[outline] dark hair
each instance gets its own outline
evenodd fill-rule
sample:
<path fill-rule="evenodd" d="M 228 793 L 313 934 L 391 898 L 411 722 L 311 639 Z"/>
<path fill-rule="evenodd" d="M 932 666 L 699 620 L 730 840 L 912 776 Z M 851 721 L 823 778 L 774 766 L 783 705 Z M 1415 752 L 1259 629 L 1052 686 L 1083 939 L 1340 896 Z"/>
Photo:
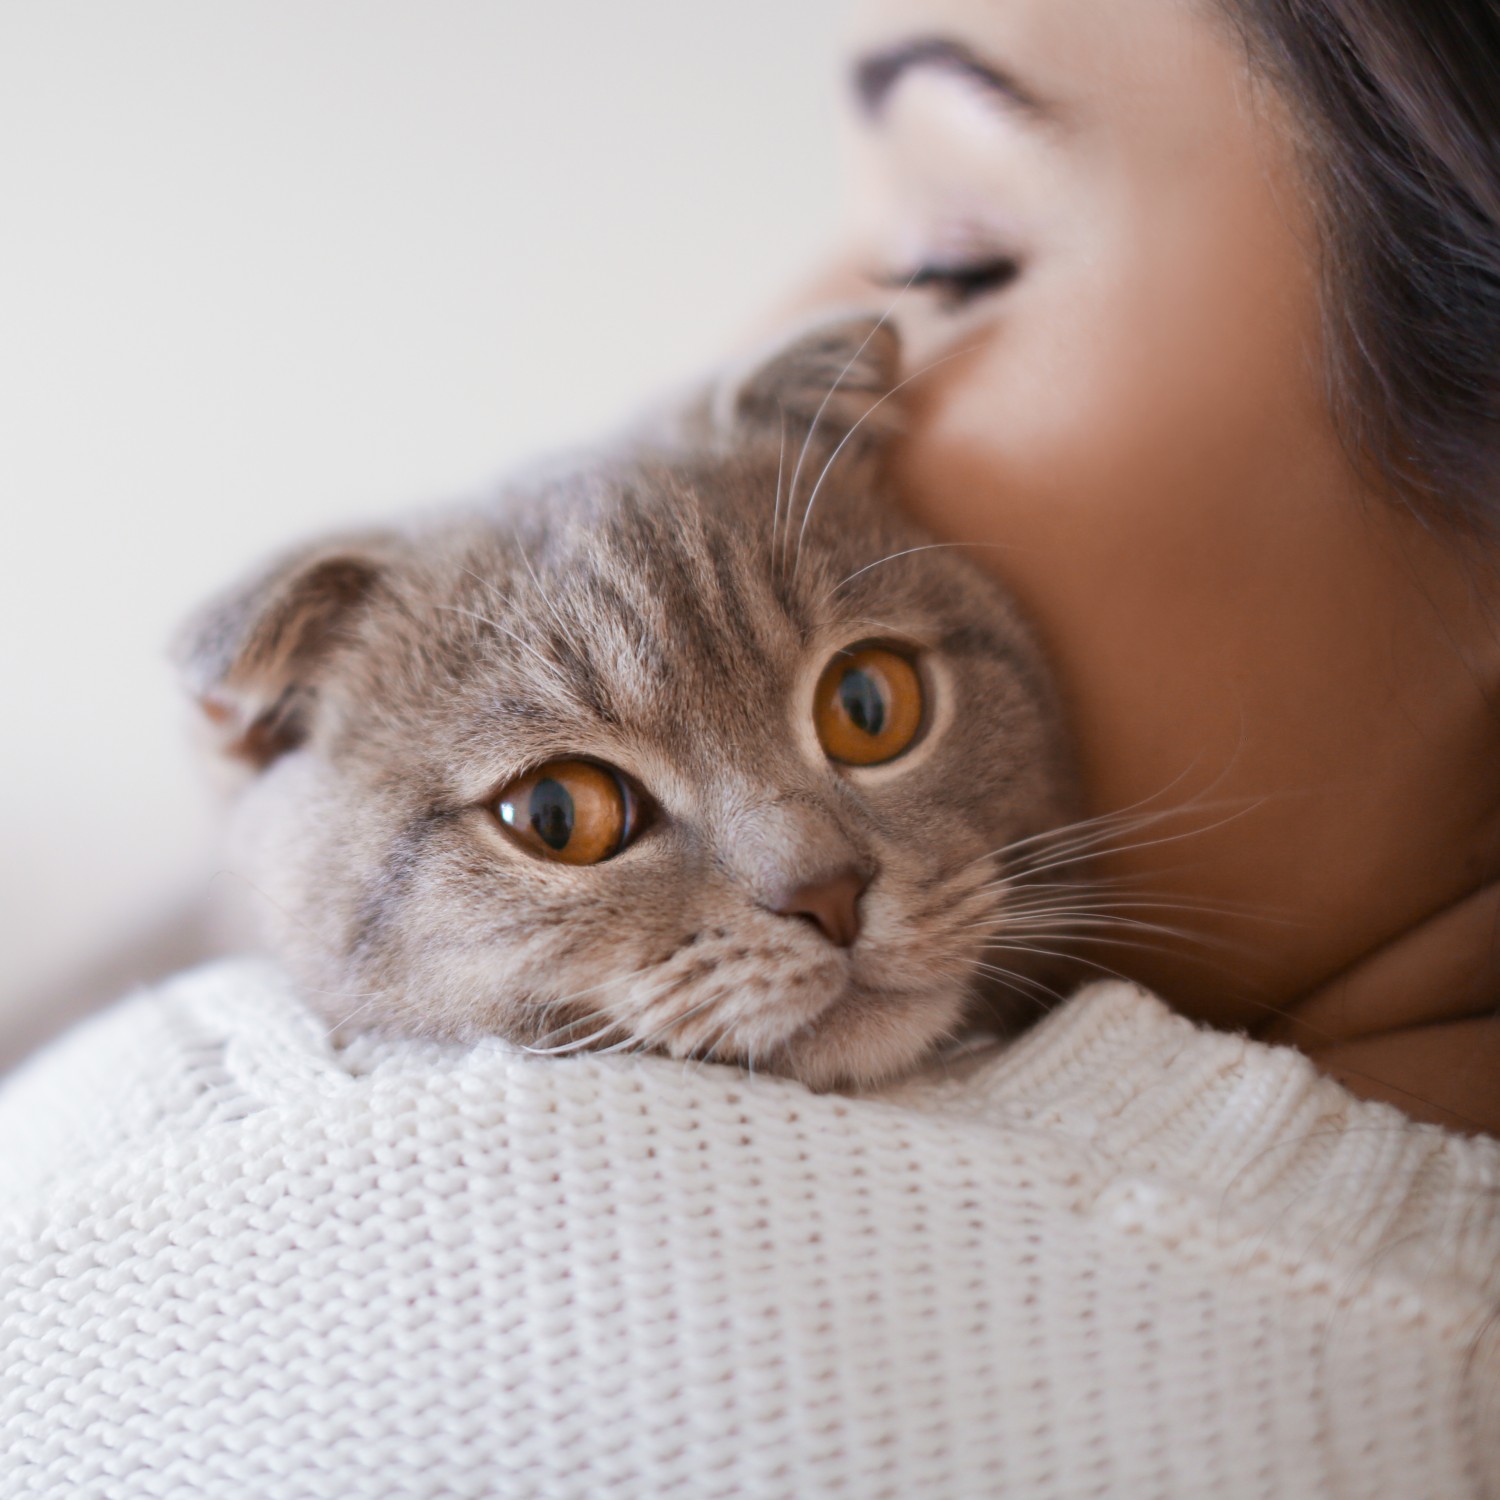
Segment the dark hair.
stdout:
<path fill-rule="evenodd" d="M 1331 408 L 1348 449 L 1428 521 L 1500 539 L 1500 0 L 1221 0 L 1297 115 L 1307 138 L 1323 219 Z"/>

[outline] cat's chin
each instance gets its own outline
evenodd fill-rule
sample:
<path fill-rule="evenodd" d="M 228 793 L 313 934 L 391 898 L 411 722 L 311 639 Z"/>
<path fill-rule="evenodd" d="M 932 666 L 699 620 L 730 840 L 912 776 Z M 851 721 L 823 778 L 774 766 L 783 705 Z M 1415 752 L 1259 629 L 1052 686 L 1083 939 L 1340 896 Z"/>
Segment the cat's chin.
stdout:
<path fill-rule="evenodd" d="M 966 1012 L 966 994 L 956 987 L 951 995 L 932 985 L 915 991 L 878 989 L 851 983 L 810 1020 L 803 1022 L 781 1045 L 766 1052 L 725 1057 L 725 1061 L 752 1062 L 757 1070 L 792 1078 L 815 1090 L 860 1089 L 882 1084 L 917 1067 L 960 1028 Z"/>

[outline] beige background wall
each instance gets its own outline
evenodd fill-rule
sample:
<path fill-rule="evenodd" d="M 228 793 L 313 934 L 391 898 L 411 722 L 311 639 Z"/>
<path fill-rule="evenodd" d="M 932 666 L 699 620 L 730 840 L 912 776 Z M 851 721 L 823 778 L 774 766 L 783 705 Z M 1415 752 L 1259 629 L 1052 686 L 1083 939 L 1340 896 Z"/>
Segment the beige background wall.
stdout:
<path fill-rule="evenodd" d="M 210 878 L 208 797 L 186 744 L 185 713 L 161 650 L 172 625 L 198 598 L 269 548 L 303 532 L 471 488 L 529 452 L 591 433 L 724 348 L 832 238 L 839 0 L 760 0 L 752 6 L 689 0 L 421 0 L 134 0 L 129 4 L 18 0 L 0 8 L 0 491 L 4 517 L 0 611 L 0 819 L 4 968 L 0 972 L 0 1028 Z"/>

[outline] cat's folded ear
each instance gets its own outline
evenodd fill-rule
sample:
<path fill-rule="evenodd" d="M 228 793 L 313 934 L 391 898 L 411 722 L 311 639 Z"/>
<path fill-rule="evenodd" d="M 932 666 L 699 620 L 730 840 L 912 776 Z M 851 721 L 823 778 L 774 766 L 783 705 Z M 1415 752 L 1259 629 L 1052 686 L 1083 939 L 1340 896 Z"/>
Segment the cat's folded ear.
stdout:
<path fill-rule="evenodd" d="M 865 452 L 877 446 L 898 427 L 901 413 L 892 398 L 898 386 L 901 355 L 900 338 L 888 320 L 869 312 L 825 319 L 763 352 L 720 389 L 717 405 L 720 427 L 736 433 L 759 430 L 800 443 L 809 438 L 831 445 L 854 444 Z"/>
<path fill-rule="evenodd" d="M 179 630 L 170 650 L 188 690 L 199 702 L 219 750 L 259 769 L 302 742 L 307 734 L 320 683 L 378 589 L 391 552 L 388 537 L 369 535 L 318 543 L 286 556 L 202 606 Z"/>

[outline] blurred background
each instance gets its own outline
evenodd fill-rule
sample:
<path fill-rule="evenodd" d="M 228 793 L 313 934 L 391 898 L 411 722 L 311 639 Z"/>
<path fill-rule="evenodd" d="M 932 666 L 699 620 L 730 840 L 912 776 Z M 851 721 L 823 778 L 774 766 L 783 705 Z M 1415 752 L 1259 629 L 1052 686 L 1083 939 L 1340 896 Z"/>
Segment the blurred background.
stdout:
<path fill-rule="evenodd" d="M 0 488 L 4 520 L 0 627 L 4 968 L 0 975 L 0 1065 L 53 1027 L 90 987 L 111 982 L 111 957 L 151 943 L 213 880 L 212 799 L 162 647 L 184 612 L 266 552 L 304 533 L 472 490 L 529 454 L 595 434 L 731 348 L 831 241 L 839 210 L 834 156 L 842 0 L 764 0 L 734 7 L 695 0 L 397 0 L 131 0 L 11 0 L 0 9 Z"/>

